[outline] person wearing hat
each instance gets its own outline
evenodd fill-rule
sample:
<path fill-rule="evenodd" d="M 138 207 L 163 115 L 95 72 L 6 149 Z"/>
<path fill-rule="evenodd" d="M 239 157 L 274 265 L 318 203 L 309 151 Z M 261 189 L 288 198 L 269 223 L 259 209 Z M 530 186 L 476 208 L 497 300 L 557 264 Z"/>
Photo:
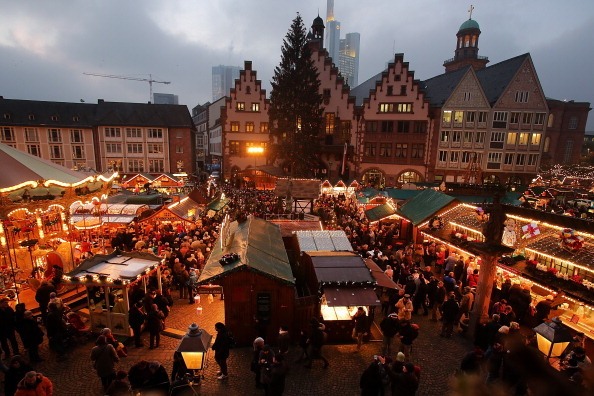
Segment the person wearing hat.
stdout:
<path fill-rule="evenodd" d="M 103 390 L 106 391 L 116 377 L 115 364 L 120 360 L 114 347 L 108 343 L 106 338 L 104 335 L 100 335 L 96 341 L 96 346 L 92 348 L 90 358 L 103 386 Z"/>
<path fill-rule="evenodd" d="M 228 371 L 227 360 L 229 356 L 230 350 L 230 341 L 227 328 L 222 322 L 217 322 L 215 325 L 215 329 L 217 333 L 216 337 L 211 349 L 215 351 L 214 357 L 216 361 L 220 368 L 220 371 L 216 374 L 218 375 L 217 380 L 223 380 L 228 378 Z"/>
<path fill-rule="evenodd" d="M 50 379 L 41 374 L 34 371 L 30 371 L 25 374 L 23 379 L 18 383 L 16 392 L 13 394 L 16 396 L 42 395 L 53 396 L 53 384 Z"/>
<path fill-rule="evenodd" d="M 399 329 L 399 322 L 397 314 L 391 313 L 385 318 L 380 322 L 380 328 L 382 332 L 383 337 L 382 344 L 382 354 L 385 356 L 391 356 L 392 344 L 394 337 L 397 333 Z"/>
<path fill-rule="evenodd" d="M 19 355 L 14 355 L 10 360 L 7 366 L 2 365 L 2 370 L 4 374 L 4 394 L 8 396 L 12 396 L 16 392 L 18 383 L 25 377 L 26 373 L 34 369 L 27 363 L 23 357 Z"/>
<path fill-rule="evenodd" d="M 413 305 L 410 294 L 405 294 L 395 305 L 396 310 L 400 321 L 405 320 L 411 320 L 412 316 L 413 309 Z"/>

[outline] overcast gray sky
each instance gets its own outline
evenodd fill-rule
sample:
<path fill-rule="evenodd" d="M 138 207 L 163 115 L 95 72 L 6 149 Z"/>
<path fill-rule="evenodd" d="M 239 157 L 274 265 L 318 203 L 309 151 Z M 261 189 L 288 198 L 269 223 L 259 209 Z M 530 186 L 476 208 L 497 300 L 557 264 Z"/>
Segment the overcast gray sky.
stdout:
<path fill-rule="evenodd" d="M 125 76 L 170 81 L 171 85 L 153 84 L 154 92 L 179 94 L 180 103 L 191 107 L 211 100 L 211 67 L 219 64 L 243 66 L 245 60 L 251 60 L 268 94 L 274 67 L 279 65 L 282 41 L 298 11 L 308 28 L 318 12 L 325 21 L 327 0 L 141 0 L 0 0 L 0 94 L 6 98 L 74 102 L 95 102 L 100 98 L 110 101 L 145 102 L 149 100 L 149 83 L 87 76 L 82 72 Z M 490 65 L 530 51 L 546 96 L 553 98 L 594 102 L 594 0 L 473 0 L 474 8 L 473 17 L 481 27 L 480 55 L 489 56 Z M 453 57 L 458 27 L 468 18 L 469 0 L 335 0 L 334 15 L 341 23 L 342 37 L 349 32 L 360 32 L 361 48 L 359 83 L 383 70 L 395 52 L 403 53 L 417 79 L 425 79 L 443 73 L 443 60 Z M 587 130 L 594 131 L 594 114 L 590 114 Z"/>

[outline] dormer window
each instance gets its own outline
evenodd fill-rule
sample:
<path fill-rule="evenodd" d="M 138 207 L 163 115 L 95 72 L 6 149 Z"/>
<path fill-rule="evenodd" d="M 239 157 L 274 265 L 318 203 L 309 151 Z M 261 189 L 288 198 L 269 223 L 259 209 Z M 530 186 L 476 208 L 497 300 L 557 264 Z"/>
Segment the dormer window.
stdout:
<path fill-rule="evenodd" d="M 35 115 L 31 114 L 28 116 L 28 119 L 32 121 L 35 120 Z"/>
<path fill-rule="evenodd" d="M 57 115 L 53 115 L 49 118 L 53 121 L 58 121 L 58 119 L 59 119 Z"/>
<path fill-rule="evenodd" d="M 9 120 L 11 119 L 11 114 L 9 113 L 4 113 L 4 119 Z"/>
<path fill-rule="evenodd" d="M 80 117 L 78 116 L 73 116 L 73 121 L 76 122 L 80 121 Z"/>

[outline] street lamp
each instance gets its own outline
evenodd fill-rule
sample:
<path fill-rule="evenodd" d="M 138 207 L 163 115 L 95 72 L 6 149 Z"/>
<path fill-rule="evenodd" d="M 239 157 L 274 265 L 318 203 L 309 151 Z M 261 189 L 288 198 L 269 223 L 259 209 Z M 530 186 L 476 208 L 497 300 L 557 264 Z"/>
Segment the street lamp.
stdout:
<path fill-rule="evenodd" d="M 563 325 L 561 320 L 557 317 L 555 317 L 549 322 L 544 322 L 533 329 L 536 332 L 538 349 L 545 355 L 548 361 L 551 357 L 555 358 L 561 356 L 561 355 L 573 338 L 566 326 Z"/>
<path fill-rule="evenodd" d="M 176 350 L 176 351 L 180 353 L 188 370 L 192 372 L 192 382 L 199 383 L 201 378 L 200 373 L 204 368 L 204 364 L 210 345 L 213 336 L 208 333 L 203 329 L 200 329 L 196 323 L 192 323 L 188 328 L 188 332 L 181 340 Z"/>

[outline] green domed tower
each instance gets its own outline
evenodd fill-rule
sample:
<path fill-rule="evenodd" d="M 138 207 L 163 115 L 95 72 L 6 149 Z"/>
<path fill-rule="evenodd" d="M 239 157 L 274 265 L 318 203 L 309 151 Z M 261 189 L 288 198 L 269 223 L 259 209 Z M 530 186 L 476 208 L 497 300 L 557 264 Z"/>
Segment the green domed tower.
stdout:
<path fill-rule="evenodd" d="M 475 7 L 471 7 L 470 14 L 470 18 L 461 25 L 456 35 L 457 37 L 457 43 L 454 58 L 449 59 L 444 62 L 445 73 L 459 69 L 470 64 L 475 70 L 483 69 L 489 61 L 487 57 L 478 56 L 478 43 L 481 32 L 477 21 L 472 19 L 472 9 Z"/>

